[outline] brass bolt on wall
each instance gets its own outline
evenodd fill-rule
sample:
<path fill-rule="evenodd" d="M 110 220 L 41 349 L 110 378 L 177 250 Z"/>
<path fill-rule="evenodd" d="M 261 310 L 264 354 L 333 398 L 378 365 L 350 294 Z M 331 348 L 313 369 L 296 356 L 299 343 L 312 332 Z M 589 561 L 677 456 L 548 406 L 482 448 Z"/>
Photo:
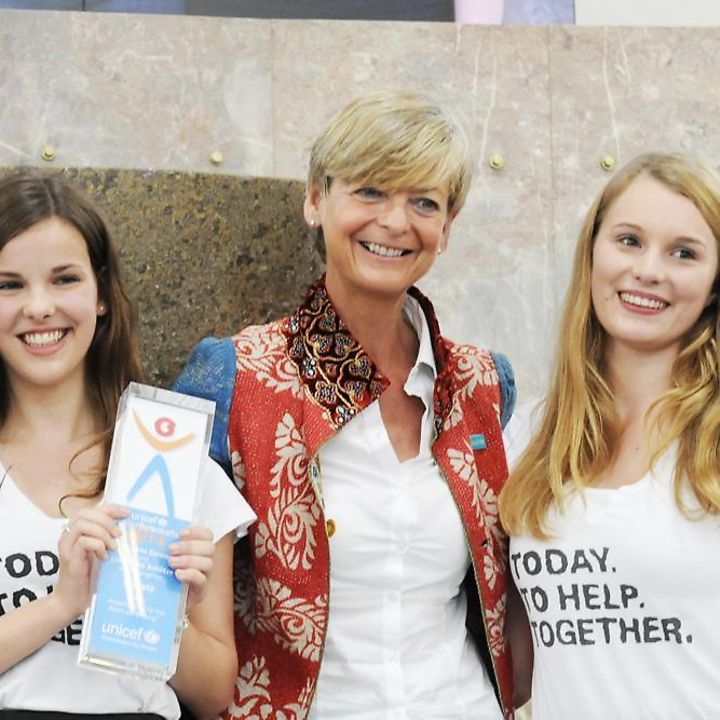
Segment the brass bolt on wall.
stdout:
<path fill-rule="evenodd" d="M 614 169 L 616 162 L 614 157 L 610 155 L 606 155 L 601 159 L 600 163 L 601 167 L 604 171 L 609 172 Z"/>
<path fill-rule="evenodd" d="M 489 167 L 493 170 L 501 170 L 505 164 L 505 160 L 503 156 L 499 154 L 494 154 L 489 157 L 488 162 Z"/>
<path fill-rule="evenodd" d="M 49 162 L 53 161 L 56 157 L 56 151 L 54 147 L 48 144 L 47 144 L 42 147 L 41 152 L 41 158 L 45 161 Z"/>

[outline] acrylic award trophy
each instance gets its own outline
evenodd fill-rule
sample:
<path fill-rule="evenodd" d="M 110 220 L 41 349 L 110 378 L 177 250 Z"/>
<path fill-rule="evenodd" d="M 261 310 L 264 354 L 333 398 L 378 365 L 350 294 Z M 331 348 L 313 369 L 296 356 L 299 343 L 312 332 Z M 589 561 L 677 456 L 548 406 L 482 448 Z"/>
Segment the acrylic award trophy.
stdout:
<path fill-rule="evenodd" d="M 123 505 L 131 511 L 128 517 L 117 522 L 122 532 L 106 561 L 96 564 L 96 581 L 94 593 L 85 615 L 78 662 L 85 666 L 165 681 L 175 673 L 186 602 L 186 587 L 178 581 L 168 563 L 168 546 L 177 540 L 180 532 L 191 524 L 207 457 L 215 406 L 214 402 L 131 382 L 120 400 L 108 470 L 104 502 Z"/>

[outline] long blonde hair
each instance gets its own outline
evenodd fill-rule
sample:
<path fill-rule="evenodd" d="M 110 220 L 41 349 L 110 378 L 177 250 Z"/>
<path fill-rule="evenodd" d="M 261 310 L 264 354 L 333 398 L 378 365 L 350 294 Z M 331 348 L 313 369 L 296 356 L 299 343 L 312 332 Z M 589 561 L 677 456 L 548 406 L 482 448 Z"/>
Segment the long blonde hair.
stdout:
<path fill-rule="evenodd" d="M 603 365 L 607 335 L 595 316 L 591 300 L 592 255 L 595 238 L 609 206 L 640 175 L 649 176 L 693 202 L 711 229 L 716 240 L 720 244 L 720 176 L 695 158 L 670 154 L 645 154 L 634 159 L 615 174 L 589 209 L 577 245 L 571 279 L 564 306 L 554 374 L 538 429 L 508 480 L 499 498 L 500 517 L 508 533 L 529 533 L 540 538 L 547 538 L 546 513 L 553 502 L 562 510 L 564 493 L 568 486 L 581 488 L 592 484 L 614 459 L 619 432 L 613 394 L 606 380 Z M 686 511 L 681 499 L 683 484 L 688 483 L 705 512 L 720 515 L 720 356 L 718 349 L 720 314 L 716 296 L 689 330 L 671 372 L 671 389 L 659 397 L 651 407 L 658 438 L 651 450 L 651 465 L 676 440 L 679 448 L 675 476 L 675 496 L 679 509 Z M 718 275 L 713 288 L 717 293 Z"/>

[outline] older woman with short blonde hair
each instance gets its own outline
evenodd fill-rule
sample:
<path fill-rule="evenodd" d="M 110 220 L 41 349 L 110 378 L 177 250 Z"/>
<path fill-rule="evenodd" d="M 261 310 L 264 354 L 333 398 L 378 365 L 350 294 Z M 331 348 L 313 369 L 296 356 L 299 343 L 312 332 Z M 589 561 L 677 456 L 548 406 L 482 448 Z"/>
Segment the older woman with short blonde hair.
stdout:
<path fill-rule="evenodd" d="M 502 356 L 443 338 L 430 302 L 414 287 L 448 246 L 450 228 L 467 195 L 472 164 L 465 135 L 447 113 L 413 93 L 382 92 L 361 98 L 342 108 L 317 139 L 311 153 L 304 217 L 324 242 L 328 269 L 295 313 L 269 325 L 247 328 L 231 339 L 202 341 L 177 385 L 183 390 L 217 400 L 221 420 L 214 449 L 260 518 L 236 562 L 236 635 L 240 667 L 235 699 L 227 716 L 360 720 L 398 718 L 498 720 L 512 711 L 511 673 L 504 635 L 506 596 L 505 538 L 497 523 L 495 500 L 507 474 L 500 432 L 514 405 L 512 370 Z"/>

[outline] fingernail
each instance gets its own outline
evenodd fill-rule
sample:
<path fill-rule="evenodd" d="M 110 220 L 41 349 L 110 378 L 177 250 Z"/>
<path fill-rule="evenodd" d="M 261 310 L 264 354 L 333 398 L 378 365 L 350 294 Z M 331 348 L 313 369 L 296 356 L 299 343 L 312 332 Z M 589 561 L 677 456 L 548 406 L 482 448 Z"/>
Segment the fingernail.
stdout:
<path fill-rule="evenodd" d="M 179 543 L 174 543 L 170 545 L 169 544 L 168 548 L 170 552 L 175 552 L 179 551 L 180 547 Z"/>

